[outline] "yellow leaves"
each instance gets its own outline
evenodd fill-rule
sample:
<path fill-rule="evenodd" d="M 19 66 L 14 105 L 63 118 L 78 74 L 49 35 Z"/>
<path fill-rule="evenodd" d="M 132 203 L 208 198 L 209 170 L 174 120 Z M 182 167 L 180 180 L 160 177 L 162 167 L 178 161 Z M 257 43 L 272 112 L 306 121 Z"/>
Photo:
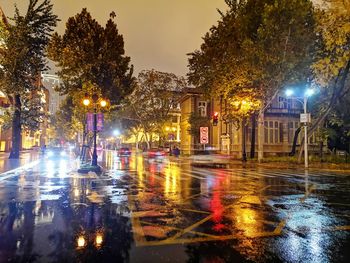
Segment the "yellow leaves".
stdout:
<path fill-rule="evenodd" d="M 328 6 L 324 10 L 319 12 L 318 21 L 318 30 L 322 37 L 323 43 L 323 50 L 319 53 L 323 56 L 313 64 L 313 69 L 320 84 L 326 85 L 339 74 L 340 70 L 344 68 L 348 60 L 350 60 L 350 55 L 349 51 L 350 47 L 350 0 L 328 0 L 324 2 L 324 6 Z"/>
<path fill-rule="evenodd" d="M 226 98 L 230 106 L 233 115 L 244 117 L 251 115 L 254 112 L 260 109 L 262 105 L 262 101 L 251 96 L 248 95 L 245 97 L 234 96 Z"/>

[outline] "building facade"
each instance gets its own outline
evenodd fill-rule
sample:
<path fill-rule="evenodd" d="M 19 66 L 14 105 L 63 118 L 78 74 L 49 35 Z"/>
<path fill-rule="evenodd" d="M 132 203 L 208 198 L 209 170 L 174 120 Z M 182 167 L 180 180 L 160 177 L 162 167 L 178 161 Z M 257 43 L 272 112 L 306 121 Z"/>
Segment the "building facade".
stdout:
<path fill-rule="evenodd" d="M 245 136 L 245 152 L 250 155 L 252 143 L 255 145 L 254 152 L 257 157 L 259 137 L 262 141 L 264 156 L 279 156 L 288 155 L 291 151 L 296 130 L 301 126 L 300 119 L 300 115 L 303 111 L 302 105 L 298 100 L 287 98 L 281 94 L 277 96 L 266 109 L 263 115 L 263 119 L 258 120 L 258 116 L 253 117 L 247 121 L 247 125 L 243 127 L 242 123 L 235 123 L 225 119 L 226 113 L 226 102 L 222 100 L 206 99 L 199 90 L 193 88 L 189 88 L 181 99 L 181 149 L 184 154 L 191 154 L 197 149 L 201 149 L 210 147 L 231 155 L 237 158 L 241 158 L 243 153 L 244 138 Z M 208 128 L 208 144 L 204 145 L 199 142 L 200 135 L 198 127 L 198 134 L 195 136 L 189 132 L 191 125 L 189 121 L 190 117 L 194 111 L 200 116 L 207 117 L 209 121 L 206 125 Z M 310 150 L 316 151 L 318 146 L 316 133 L 310 136 L 309 140 Z M 300 133 L 297 139 L 297 147 L 300 147 L 301 139 Z M 215 113 L 218 117 L 217 124 L 213 123 L 213 117 Z M 260 120 L 262 129 L 258 129 Z"/>

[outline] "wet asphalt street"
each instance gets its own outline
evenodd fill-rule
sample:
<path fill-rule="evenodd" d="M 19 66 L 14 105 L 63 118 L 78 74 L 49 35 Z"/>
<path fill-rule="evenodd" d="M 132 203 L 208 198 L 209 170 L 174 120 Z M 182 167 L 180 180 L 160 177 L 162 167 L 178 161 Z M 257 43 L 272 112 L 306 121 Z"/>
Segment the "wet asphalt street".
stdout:
<path fill-rule="evenodd" d="M 167 158 L 161 161 L 147 160 L 141 155 L 124 158 L 117 157 L 114 152 L 107 152 L 101 164 L 107 169 L 103 176 L 77 174 L 75 160 L 50 161 L 44 160 L 28 162 L 25 167 L 0 174 L 0 262 L 216 262 L 350 262 L 350 174 L 312 170 L 308 172 L 292 170 L 246 169 L 239 167 L 218 168 L 192 167 L 188 159 Z"/>

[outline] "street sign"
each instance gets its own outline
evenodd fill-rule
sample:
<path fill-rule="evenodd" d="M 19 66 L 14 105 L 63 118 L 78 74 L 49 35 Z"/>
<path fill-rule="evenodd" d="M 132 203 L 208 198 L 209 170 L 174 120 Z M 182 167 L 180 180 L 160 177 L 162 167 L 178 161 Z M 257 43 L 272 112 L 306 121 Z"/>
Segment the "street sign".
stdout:
<path fill-rule="evenodd" d="M 300 116 L 300 122 L 303 123 L 310 123 L 311 121 L 311 117 L 310 113 L 306 113 L 305 115 L 305 113 L 301 113 Z"/>
<path fill-rule="evenodd" d="M 209 140 L 208 135 L 208 127 L 200 127 L 200 143 L 203 144 L 208 144 Z"/>

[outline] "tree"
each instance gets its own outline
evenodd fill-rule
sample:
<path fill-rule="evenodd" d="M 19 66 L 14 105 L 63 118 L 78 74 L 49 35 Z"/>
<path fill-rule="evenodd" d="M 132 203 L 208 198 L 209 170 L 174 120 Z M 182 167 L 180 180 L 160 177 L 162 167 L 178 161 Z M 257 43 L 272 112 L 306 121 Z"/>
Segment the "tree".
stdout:
<path fill-rule="evenodd" d="M 77 132 L 81 132 L 83 129 L 80 124 L 81 124 L 78 120 L 75 115 L 73 101 L 72 97 L 66 97 L 64 101 L 61 104 L 59 109 L 53 117 L 51 121 L 52 126 L 55 127 L 55 134 L 56 139 L 60 141 L 62 140 L 69 141 L 74 137 L 74 133 Z M 76 128 L 78 125 L 78 129 Z"/>
<path fill-rule="evenodd" d="M 84 120 L 85 120 L 86 109 L 82 109 L 82 99 L 87 92 L 90 97 L 96 92 L 99 96 L 109 100 L 110 106 L 105 117 L 106 120 L 110 119 L 108 114 L 132 92 L 134 88 L 133 65 L 130 66 L 130 57 L 125 55 L 123 36 L 120 34 L 114 21 L 115 16 L 112 11 L 109 19 L 103 28 L 90 14 L 85 8 L 80 13 L 75 16 L 68 19 L 65 32 L 62 36 L 55 33 L 49 46 L 49 57 L 56 62 L 59 69 L 58 74 L 64 84 L 57 88 L 61 94 L 66 94 L 71 98 L 74 116 L 71 120 L 76 127 L 83 130 L 85 126 Z M 83 138 L 85 138 L 85 132 Z"/>
<path fill-rule="evenodd" d="M 225 13 L 221 13 L 221 19 L 217 26 L 213 26 L 205 36 L 201 49 L 190 54 L 189 65 L 190 70 L 188 74 L 190 83 L 200 88 L 213 97 L 221 97 L 228 101 L 228 104 L 234 104 L 241 100 L 260 101 L 260 124 L 263 123 L 263 114 L 265 109 L 271 102 L 282 87 L 288 83 L 307 78 L 310 74 L 310 66 L 313 61 L 313 52 L 315 44 L 316 34 L 314 29 L 315 25 L 312 2 L 303 0 L 260 0 L 232 1 L 226 0 L 229 10 Z M 251 108 L 251 114 L 258 109 Z M 234 110 L 231 115 L 238 115 Z M 264 130 L 260 126 L 260 131 Z"/>
<path fill-rule="evenodd" d="M 153 70 L 144 70 L 139 73 L 138 79 L 138 83 L 134 91 L 128 99 L 128 108 L 124 109 L 127 114 L 123 117 L 132 120 L 137 120 L 133 124 L 141 125 L 145 134 L 147 143 L 149 143 L 151 138 L 149 137 L 152 133 L 156 133 L 162 137 L 164 127 L 166 123 L 171 122 L 171 110 L 175 107 L 177 107 L 178 101 L 182 91 L 186 86 L 186 82 L 183 77 L 179 77 L 174 74 L 170 73 L 161 72 Z"/>
<path fill-rule="evenodd" d="M 0 63 L 2 66 L 0 69 L 0 79 L 2 88 L 9 98 L 13 107 L 12 126 L 12 146 L 10 158 L 19 158 L 22 125 L 23 121 L 23 114 L 25 110 L 28 114 L 35 110 L 27 102 L 38 95 L 41 90 L 41 86 L 37 83 L 41 72 L 47 69 L 46 64 L 45 53 L 47 45 L 50 39 L 50 35 L 58 20 L 56 15 L 52 14 L 52 5 L 49 0 L 44 0 L 40 3 L 39 0 L 30 0 L 26 15 L 21 15 L 17 7 L 15 9 L 15 14 L 13 20 L 14 24 L 7 25 L 6 34 L 2 34 L 4 47 L 1 52 Z M 34 115 L 30 115 L 27 120 L 33 120 Z"/>
<path fill-rule="evenodd" d="M 349 94 L 350 88 L 348 78 L 350 67 L 350 0 L 341 1 L 337 0 L 328 0 L 323 2 L 327 9 L 318 11 L 318 25 L 317 29 L 320 36 L 317 61 L 313 65 L 313 69 L 315 80 L 319 86 L 320 92 L 319 100 L 317 106 L 318 117 L 312 125 L 310 133 L 316 129 L 321 123 L 325 121 L 334 108 L 339 105 L 342 99 Z"/>
<path fill-rule="evenodd" d="M 104 97 L 109 99 L 112 105 L 116 105 L 126 96 L 132 92 L 134 86 L 133 70 L 133 66 L 130 66 L 130 57 L 125 56 L 124 43 L 123 37 L 118 31 L 117 26 L 112 17 L 108 20 L 104 28 L 92 17 L 85 7 L 81 12 L 74 17 L 68 19 L 65 32 L 62 37 L 55 33 L 49 46 L 49 57 L 56 62 L 59 69 L 58 74 L 64 84 L 58 88 L 62 94 L 67 94 L 71 96 L 82 90 L 83 84 L 89 82 L 96 87 L 96 91 L 101 93 Z"/>
<path fill-rule="evenodd" d="M 319 95 L 314 107 L 314 120 L 309 131 L 310 136 L 320 127 L 327 126 L 327 123 L 331 124 L 337 122 L 333 117 L 335 108 L 340 105 L 342 98 L 348 96 L 350 89 L 348 78 L 350 67 L 350 29 L 349 25 L 350 21 L 349 17 L 350 13 L 350 0 L 324 0 L 322 4 L 322 9 L 318 9 L 316 13 L 317 23 L 316 29 L 318 34 L 316 59 L 312 66 L 314 81 L 318 86 Z M 299 151 L 299 161 L 301 161 L 303 151 Z M 301 143 L 304 143 L 305 138 L 303 138 Z"/>

